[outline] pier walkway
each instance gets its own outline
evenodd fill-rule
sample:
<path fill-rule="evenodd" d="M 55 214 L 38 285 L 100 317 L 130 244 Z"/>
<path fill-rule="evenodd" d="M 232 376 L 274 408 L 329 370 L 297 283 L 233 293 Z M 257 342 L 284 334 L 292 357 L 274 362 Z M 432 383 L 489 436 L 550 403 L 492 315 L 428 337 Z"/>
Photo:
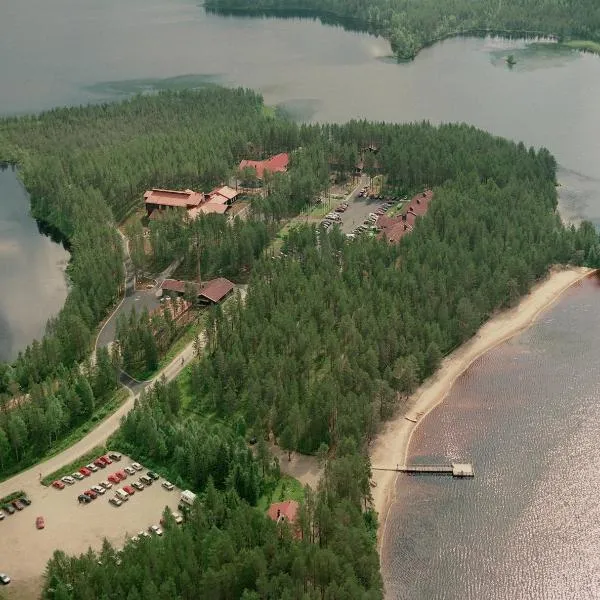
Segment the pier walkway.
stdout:
<path fill-rule="evenodd" d="M 450 465 L 398 465 L 394 468 L 380 468 L 372 467 L 372 470 L 389 471 L 418 474 L 449 474 L 455 477 L 461 478 L 470 477 L 474 477 L 474 470 L 472 464 L 464 463 L 453 463 Z"/>

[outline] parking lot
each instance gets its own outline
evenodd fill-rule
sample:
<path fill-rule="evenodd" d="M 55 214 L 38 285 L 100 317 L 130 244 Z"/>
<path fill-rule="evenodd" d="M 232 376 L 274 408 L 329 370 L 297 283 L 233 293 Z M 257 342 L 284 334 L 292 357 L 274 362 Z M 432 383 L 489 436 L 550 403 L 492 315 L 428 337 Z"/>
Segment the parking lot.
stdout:
<path fill-rule="evenodd" d="M 369 189 L 364 178 L 355 190 L 347 197 L 345 202 L 341 201 L 331 204 L 331 209 L 321 222 L 328 229 L 328 221 L 334 221 L 340 228 L 343 233 L 347 234 L 354 233 L 355 228 L 364 224 L 368 218 L 370 213 L 374 213 L 383 206 L 387 202 L 389 207 L 394 206 L 399 199 L 397 198 L 392 199 L 374 198 L 367 196 L 362 196 L 363 191 Z M 347 205 L 347 207 L 343 212 L 334 210 L 341 205 Z"/>
<path fill-rule="evenodd" d="M 86 504 L 78 502 L 78 496 L 86 490 L 104 480 L 111 474 L 135 462 L 124 454 L 122 459 L 61 490 L 40 485 L 35 489 L 24 490 L 32 502 L 30 506 L 0 521 L 0 572 L 8 573 L 13 581 L 1 591 L 9 598 L 36 597 L 46 564 L 56 549 L 64 550 L 68 555 L 85 553 L 89 547 L 99 549 L 105 537 L 117 547 L 121 547 L 126 539 L 153 525 L 159 525 L 165 505 L 176 512 L 182 492 L 176 488 L 169 492 L 162 487 L 162 476 L 151 485 L 137 492 L 119 507 L 112 506 L 108 500 L 116 490 L 137 480 L 149 470 L 145 468 Z M 45 518 L 45 529 L 37 530 L 35 521 L 39 515 Z"/>

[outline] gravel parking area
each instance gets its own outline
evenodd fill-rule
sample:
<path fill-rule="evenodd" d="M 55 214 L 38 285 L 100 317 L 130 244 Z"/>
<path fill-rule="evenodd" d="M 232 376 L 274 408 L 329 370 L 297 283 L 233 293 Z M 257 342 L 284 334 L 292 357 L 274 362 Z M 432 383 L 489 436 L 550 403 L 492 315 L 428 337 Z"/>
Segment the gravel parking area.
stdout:
<path fill-rule="evenodd" d="M 384 200 L 373 200 L 366 198 L 355 197 L 345 212 L 341 213 L 342 221 L 341 229 L 345 233 L 349 233 L 357 226 L 362 224 L 371 212 L 374 212 L 384 204 Z"/>
<path fill-rule="evenodd" d="M 38 593 L 42 575 L 48 561 L 55 550 L 59 549 L 69 554 L 82 554 L 89 548 L 100 549 L 104 537 L 118 547 L 122 546 L 126 538 L 132 536 L 154 524 L 158 525 L 166 505 L 176 512 L 181 493 L 178 488 L 168 491 L 161 486 L 162 477 L 142 491 L 138 491 L 118 508 L 108 503 L 108 498 L 113 497 L 115 490 L 138 480 L 140 475 L 146 475 L 147 468 L 121 482 L 88 504 L 80 504 L 77 499 L 79 494 L 135 461 L 124 455 L 120 460 L 61 490 L 40 485 L 35 489 L 24 490 L 32 502 L 30 506 L 0 521 L 0 571 L 9 574 L 13 581 L 1 591 L 9 598 L 31 598 L 33 588 Z M 45 529 L 37 531 L 35 521 L 37 516 L 45 517 Z"/>

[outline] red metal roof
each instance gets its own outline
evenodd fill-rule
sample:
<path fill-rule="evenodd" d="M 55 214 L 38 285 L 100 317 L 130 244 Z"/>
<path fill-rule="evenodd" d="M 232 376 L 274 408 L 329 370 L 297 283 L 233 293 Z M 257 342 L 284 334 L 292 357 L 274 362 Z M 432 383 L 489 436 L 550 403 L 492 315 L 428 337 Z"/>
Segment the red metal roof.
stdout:
<path fill-rule="evenodd" d="M 274 521 L 278 521 L 283 517 L 291 523 L 295 522 L 299 508 L 299 503 L 293 500 L 287 500 L 289 501 L 275 503 L 271 504 L 267 512 L 268 516 Z"/>
<path fill-rule="evenodd" d="M 259 179 L 262 179 L 264 175 L 264 171 L 267 170 L 272 173 L 277 172 L 285 172 L 289 163 L 289 155 L 286 153 L 280 153 L 264 161 L 244 160 L 240 161 L 239 170 L 250 167 L 255 169 Z"/>
<path fill-rule="evenodd" d="M 207 299 L 213 302 L 218 302 L 234 289 L 234 284 L 230 281 L 224 278 L 216 278 L 218 279 L 211 280 L 205 283 L 202 287 L 198 295 Z"/>
<path fill-rule="evenodd" d="M 202 196 L 200 193 L 189 190 L 182 191 L 159 189 L 152 189 L 144 193 L 144 199 L 146 204 L 151 204 L 175 207 L 181 207 L 185 208 L 199 205 L 202 200 Z"/>
<path fill-rule="evenodd" d="M 185 282 L 183 281 L 172 279 L 165 279 L 160 286 L 162 290 L 172 291 L 180 293 L 184 293 L 185 289 Z"/>
<path fill-rule="evenodd" d="M 390 243 L 395 243 L 412 230 L 418 216 L 423 216 L 428 210 L 429 204 L 433 197 L 433 192 L 429 189 L 412 198 L 405 212 L 405 218 L 400 215 L 393 217 L 381 216 L 377 222 L 377 226 L 381 228 L 381 232 L 379 238 L 387 239 Z"/>

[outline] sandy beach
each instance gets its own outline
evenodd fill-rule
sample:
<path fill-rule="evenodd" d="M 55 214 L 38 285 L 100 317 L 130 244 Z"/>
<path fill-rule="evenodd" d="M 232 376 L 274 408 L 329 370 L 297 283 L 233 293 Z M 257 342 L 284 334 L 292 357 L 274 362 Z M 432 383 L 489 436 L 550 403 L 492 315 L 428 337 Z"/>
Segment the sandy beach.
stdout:
<path fill-rule="evenodd" d="M 374 443 L 370 454 L 373 468 L 389 468 L 405 462 L 412 434 L 422 419 L 426 415 L 444 400 L 456 380 L 476 359 L 489 350 L 529 327 L 542 311 L 550 307 L 567 288 L 594 271 L 591 269 L 581 268 L 553 269 L 549 276 L 533 288 L 530 294 L 523 298 L 515 308 L 502 312 L 491 318 L 478 332 L 473 338 L 444 359 L 439 370 L 416 391 L 408 401 L 406 406 L 392 421 L 388 422 Z M 381 471 L 373 470 L 373 480 L 377 486 L 373 488 L 374 506 L 379 515 L 379 549 L 384 545 L 387 516 L 393 502 L 396 484 L 397 473 L 392 471 Z"/>

